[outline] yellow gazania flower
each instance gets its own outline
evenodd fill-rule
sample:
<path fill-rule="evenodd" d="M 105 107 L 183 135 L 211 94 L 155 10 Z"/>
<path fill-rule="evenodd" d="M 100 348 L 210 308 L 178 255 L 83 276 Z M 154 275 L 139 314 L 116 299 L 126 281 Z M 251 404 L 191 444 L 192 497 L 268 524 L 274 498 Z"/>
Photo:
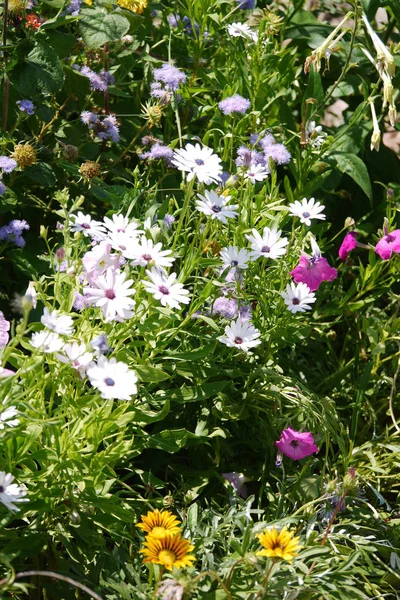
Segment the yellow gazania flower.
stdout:
<path fill-rule="evenodd" d="M 170 511 L 161 511 L 157 510 L 147 512 L 147 515 L 142 515 L 142 522 L 135 525 L 148 534 L 149 537 L 159 538 L 163 538 L 167 535 L 174 535 L 180 533 L 180 521 Z"/>
<path fill-rule="evenodd" d="M 156 538 L 148 535 L 144 544 L 145 548 L 141 549 L 140 553 L 144 554 L 143 564 L 149 562 L 162 565 L 169 570 L 176 568 L 184 568 L 192 566 L 192 563 L 196 560 L 194 555 L 188 554 L 195 548 L 188 539 L 183 538 L 180 534 L 173 536 L 167 535 L 162 538 Z"/>
<path fill-rule="evenodd" d="M 297 551 L 302 547 L 299 543 L 300 537 L 293 537 L 295 533 L 288 531 L 285 526 L 281 531 L 277 531 L 275 528 L 267 529 L 261 534 L 257 536 L 264 549 L 256 553 L 257 556 L 265 556 L 271 558 L 277 558 L 285 560 L 289 562 L 297 555 Z"/>
<path fill-rule="evenodd" d="M 117 0 L 118 5 L 131 11 L 137 14 L 141 14 L 147 6 L 148 2 L 148 0 Z"/>

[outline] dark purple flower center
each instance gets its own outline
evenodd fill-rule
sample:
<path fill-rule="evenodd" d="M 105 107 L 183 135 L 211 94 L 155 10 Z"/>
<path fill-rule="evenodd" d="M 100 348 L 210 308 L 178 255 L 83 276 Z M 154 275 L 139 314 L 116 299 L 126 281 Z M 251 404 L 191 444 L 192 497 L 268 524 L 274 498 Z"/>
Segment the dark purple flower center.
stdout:
<path fill-rule="evenodd" d="M 271 249 L 269 249 L 271 248 L 267 246 L 263 246 L 261 250 L 261 252 L 265 253 L 269 253 Z"/>
<path fill-rule="evenodd" d="M 87 230 L 90 229 L 90 224 L 86 223 L 83 223 L 81 226 L 82 228 Z"/>
<path fill-rule="evenodd" d="M 222 209 L 223 208 L 217 205 L 213 205 L 212 207 L 212 211 L 216 213 L 220 213 Z"/>
<path fill-rule="evenodd" d="M 238 261 L 234 260 L 231 261 L 231 266 L 234 267 L 238 265 Z"/>
<path fill-rule="evenodd" d="M 117 229 L 118 234 L 120 232 L 125 233 L 125 229 L 123 228 L 119 228 L 121 229 Z"/>
<path fill-rule="evenodd" d="M 295 440 L 292 440 L 290 443 L 291 446 L 297 448 L 299 445 L 299 441 Z"/>
<path fill-rule="evenodd" d="M 300 304 L 300 300 L 297 298 L 293 298 L 292 300 L 292 304 L 294 305 L 298 305 Z"/>
<path fill-rule="evenodd" d="M 159 291 L 163 294 L 165 295 L 169 295 L 169 290 L 166 286 L 162 285 L 160 286 L 159 287 Z"/>
<path fill-rule="evenodd" d="M 109 289 L 105 291 L 105 297 L 111 300 L 115 299 L 116 295 L 114 291 L 115 290 Z"/>
<path fill-rule="evenodd" d="M 243 343 L 243 339 L 240 337 L 235 337 L 234 342 L 234 343 L 239 344 L 239 345 Z"/>
<path fill-rule="evenodd" d="M 390 235 L 392 234 L 387 234 L 385 238 L 385 240 L 387 243 L 391 243 L 396 240 L 395 236 Z"/>
<path fill-rule="evenodd" d="M 310 217 L 310 213 L 308 212 L 303 212 L 302 215 L 304 218 L 308 218 Z"/>
<path fill-rule="evenodd" d="M 108 386 L 113 386 L 115 385 L 115 381 L 112 378 L 108 377 L 104 380 L 104 383 Z"/>
<path fill-rule="evenodd" d="M 142 255 L 143 260 L 147 261 L 148 262 L 152 260 L 152 256 L 149 254 L 146 254 Z"/>
<path fill-rule="evenodd" d="M 0 486 L 0 493 L 4 493 L 5 492 L 5 488 L 2 486 Z"/>
<path fill-rule="evenodd" d="M 195 159 L 195 163 L 199 166 L 200 166 L 204 165 L 204 161 L 201 159 Z"/>

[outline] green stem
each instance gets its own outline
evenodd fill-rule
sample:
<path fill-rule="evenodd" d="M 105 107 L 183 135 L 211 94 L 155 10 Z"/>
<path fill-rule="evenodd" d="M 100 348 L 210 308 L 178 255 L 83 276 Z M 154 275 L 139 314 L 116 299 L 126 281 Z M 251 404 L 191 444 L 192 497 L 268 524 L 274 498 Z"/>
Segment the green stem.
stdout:
<path fill-rule="evenodd" d="M 211 571 L 206 571 L 199 574 L 193 581 L 193 583 L 195 583 L 204 577 L 209 576 L 213 577 L 219 584 L 224 591 L 228 599 L 229 600 L 233 600 L 233 598 L 229 590 L 222 580 L 221 579 L 218 574 L 213 571 L 209 570 Z"/>
<path fill-rule="evenodd" d="M 4 60 L 4 85 L 3 108 L 3 122 L 2 120 L 3 131 L 5 131 L 7 126 L 8 112 L 9 90 L 9 86 L 10 82 L 7 73 L 7 57 L 5 49 L 3 52 Z M 8 0 L 4 0 L 3 17 L 3 31 L 2 42 L 4 48 L 7 44 L 7 31 L 8 9 Z"/>
<path fill-rule="evenodd" d="M 174 241 L 171 249 L 173 251 L 179 238 L 180 233 L 182 229 L 189 207 L 194 185 L 194 177 L 189 184 L 186 193 L 179 220 L 176 230 L 175 229 Z"/>

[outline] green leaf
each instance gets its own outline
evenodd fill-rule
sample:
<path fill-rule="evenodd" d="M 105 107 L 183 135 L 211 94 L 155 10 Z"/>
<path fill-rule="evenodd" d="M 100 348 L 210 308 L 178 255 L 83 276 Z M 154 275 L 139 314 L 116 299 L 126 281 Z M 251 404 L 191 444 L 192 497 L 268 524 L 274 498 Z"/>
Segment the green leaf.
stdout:
<path fill-rule="evenodd" d="M 54 187 L 57 182 L 56 177 L 53 171 L 49 165 L 45 163 L 40 163 L 27 168 L 24 170 L 24 174 L 27 178 L 40 184 L 46 187 Z"/>
<path fill-rule="evenodd" d="M 21 57 L 22 59 L 13 70 L 12 76 L 15 87 L 26 97 L 30 97 L 41 94 L 49 95 L 57 92 L 62 88 L 64 78 L 62 65 L 55 51 L 48 45 L 41 42 L 37 42 L 27 55 Z M 28 45 L 24 44 L 20 47 L 23 51 Z"/>
<path fill-rule="evenodd" d="M 357 155 L 349 153 L 338 153 L 330 155 L 329 159 L 333 159 L 336 163 L 338 169 L 342 172 L 350 176 L 361 188 L 370 200 L 372 199 L 372 190 L 371 183 L 367 168 L 365 164 Z"/>
<path fill-rule="evenodd" d="M 206 383 L 202 385 L 190 387 L 183 387 L 165 391 L 160 389 L 155 396 L 155 399 L 166 399 L 177 402 L 192 402 L 201 401 L 216 395 L 226 387 L 230 383 L 227 381 L 215 381 L 217 382 Z"/>
<path fill-rule="evenodd" d="M 108 14 L 100 10 L 84 9 L 81 12 L 84 18 L 80 21 L 80 30 L 84 43 L 90 48 L 99 48 L 109 42 L 120 40 L 127 32 L 130 26 L 129 21 L 123 16 L 119 14 Z"/>

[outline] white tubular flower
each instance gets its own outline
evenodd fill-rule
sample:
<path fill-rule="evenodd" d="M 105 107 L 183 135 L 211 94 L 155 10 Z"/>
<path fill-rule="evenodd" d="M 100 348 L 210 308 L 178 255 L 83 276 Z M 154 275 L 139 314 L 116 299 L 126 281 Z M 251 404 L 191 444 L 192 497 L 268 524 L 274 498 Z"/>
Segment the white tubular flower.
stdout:
<path fill-rule="evenodd" d="M 304 68 L 305 73 L 308 73 L 310 69 L 310 64 L 313 63 L 316 71 L 320 71 L 321 67 L 321 60 L 324 58 L 328 63 L 331 54 L 334 50 L 340 40 L 347 32 L 347 27 L 344 31 L 340 31 L 345 23 L 354 13 L 349 12 L 319 47 L 317 47 L 307 59 Z"/>
<path fill-rule="evenodd" d="M 381 134 L 379 126 L 377 119 L 374 103 L 372 100 L 369 100 L 371 111 L 373 123 L 373 132 L 371 138 L 371 142 L 370 149 L 373 150 L 379 151 L 380 144 L 381 138 Z"/>
<path fill-rule="evenodd" d="M 0 501 L 5 505 L 8 510 L 13 511 L 17 511 L 21 510 L 13 503 L 27 502 L 29 500 L 25 497 L 27 493 L 22 487 L 12 482 L 14 481 L 14 476 L 8 473 L 1 471 L 0 474 Z"/>
<path fill-rule="evenodd" d="M 25 293 L 25 298 L 32 306 L 35 309 L 37 305 L 37 294 L 35 286 L 35 283 L 32 281 L 30 281 L 27 289 Z"/>
<path fill-rule="evenodd" d="M 395 64 L 394 59 L 392 55 L 386 46 L 372 28 L 365 14 L 363 14 L 362 18 L 373 43 L 375 50 L 377 54 L 377 59 L 376 66 L 382 77 L 382 71 L 386 71 L 388 75 L 392 78 L 395 74 Z"/>

